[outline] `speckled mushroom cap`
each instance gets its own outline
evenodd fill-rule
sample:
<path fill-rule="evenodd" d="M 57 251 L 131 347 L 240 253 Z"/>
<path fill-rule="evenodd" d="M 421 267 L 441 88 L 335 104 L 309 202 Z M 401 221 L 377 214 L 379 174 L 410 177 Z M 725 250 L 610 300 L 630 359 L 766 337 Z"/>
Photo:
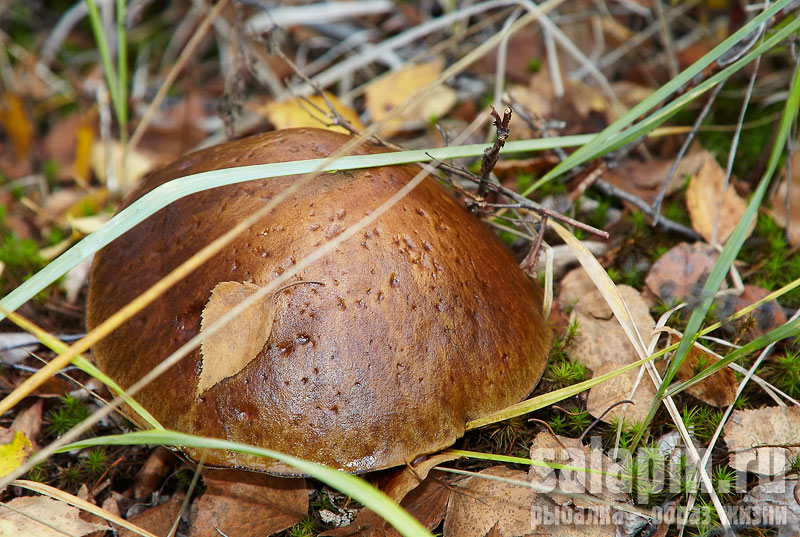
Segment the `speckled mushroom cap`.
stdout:
<path fill-rule="evenodd" d="M 356 473 L 398 465 L 449 446 L 464 433 L 464 423 L 522 400 L 535 387 L 544 367 L 551 334 L 541 315 L 540 290 L 520 269 L 503 244 L 487 227 L 461 207 L 434 179 L 428 178 L 373 224 L 303 271 L 292 281 L 318 281 L 325 285 L 294 285 L 274 296 L 274 323 L 262 349 L 241 371 L 196 394 L 203 361 L 199 348 L 139 393 L 135 398 L 167 428 L 262 446 Z M 415 176 L 414 167 L 398 166 L 323 174 L 278 206 L 272 213 L 92 349 L 100 367 L 126 388 L 200 331 L 202 312 L 218 282 L 240 282 L 263 286 L 373 210 Z M 96 255 L 91 271 L 87 315 L 90 330 L 241 219 L 255 211 L 298 177 L 293 176 L 242 183 L 202 192 L 177 201 L 135 227 Z M 126 200 L 125 206 L 162 183 L 184 175 L 226 167 L 326 157 L 350 138 L 322 129 L 290 129 L 253 136 L 190 154 L 146 178 Z M 295 471 L 272 460 L 217 451 L 209 453 L 206 464 L 288 474 Z M 367 145 L 355 154 L 386 152 L 385 148 Z"/>

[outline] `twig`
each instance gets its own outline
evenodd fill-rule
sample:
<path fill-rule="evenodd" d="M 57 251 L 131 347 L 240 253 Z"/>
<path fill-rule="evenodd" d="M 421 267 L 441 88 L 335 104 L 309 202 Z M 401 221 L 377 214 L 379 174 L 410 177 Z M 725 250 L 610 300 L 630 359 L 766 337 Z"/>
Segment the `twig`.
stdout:
<path fill-rule="evenodd" d="M 505 142 L 509 135 L 509 125 L 512 115 L 512 110 L 509 106 L 505 108 L 503 117 L 501 118 L 494 107 L 495 106 L 491 106 L 491 114 L 497 133 L 496 139 L 493 145 L 484 151 L 481 163 L 481 176 L 478 189 L 478 197 L 482 198 L 485 196 L 490 175 L 499 158 L 500 151 L 504 146 Z"/>
<path fill-rule="evenodd" d="M 475 204 L 483 207 L 502 208 L 511 208 L 527 210 L 553 219 L 601 237 L 605 239 L 610 238 L 608 233 L 573 219 L 547 207 L 541 205 L 500 184 L 492 183 L 487 183 L 487 188 L 496 192 L 513 200 L 516 203 L 510 204 L 489 203 L 479 200 L 476 195 L 466 192 L 475 202 Z M 481 180 L 473 174 L 466 170 L 446 163 L 440 162 L 437 167 L 443 168 L 446 172 L 461 176 L 479 184 Z"/>
<path fill-rule="evenodd" d="M 534 243 L 529 252 L 520 265 L 520 269 L 530 275 L 535 274 L 537 268 L 539 256 L 548 217 L 547 215 L 542 215 L 541 224 L 536 236 Z"/>
<path fill-rule="evenodd" d="M 642 199 L 617 187 L 602 179 L 595 180 L 594 186 L 604 193 L 618 198 L 628 202 L 634 205 L 652 219 L 654 219 L 654 214 L 650 205 Z M 661 216 L 657 225 L 668 231 L 674 231 L 682 234 L 694 240 L 702 240 L 702 238 L 692 229 L 671 220 L 665 217 Z"/>
<path fill-rule="evenodd" d="M 674 175 L 681 160 L 682 160 L 690 145 L 699 130 L 701 124 L 709 112 L 724 84 L 723 82 L 714 87 L 704 107 L 696 119 L 688 136 L 679 150 L 667 175 L 650 209 L 651 217 L 653 220 L 653 226 L 657 226 L 662 218 L 660 209 L 668 187 Z"/>

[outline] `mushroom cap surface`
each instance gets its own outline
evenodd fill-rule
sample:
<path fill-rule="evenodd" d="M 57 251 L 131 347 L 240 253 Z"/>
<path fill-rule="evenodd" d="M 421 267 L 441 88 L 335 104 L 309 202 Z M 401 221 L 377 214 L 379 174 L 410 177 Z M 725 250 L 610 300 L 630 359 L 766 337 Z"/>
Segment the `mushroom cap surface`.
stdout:
<path fill-rule="evenodd" d="M 541 314 L 541 289 L 522 272 L 505 246 L 482 222 L 463 208 L 434 178 L 427 178 L 367 228 L 303 270 L 292 280 L 325 284 L 298 283 L 271 296 L 273 318 L 265 342 L 243 369 L 197 393 L 205 360 L 199 347 L 134 397 L 167 428 L 270 448 L 351 472 L 363 472 L 412 462 L 417 457 L 449 446 L 464 433 L 464 423 L 520 401 L 532 391 L 543 372 L 551 334 Z M 415 176 L 417 169 L 408 165 L 323 173 L 288 198 L 263 219 L 93 348 L 98 365 L 126 389 L 201 330 L 202 316 L 214 290 L 222 281 L 262 287 L 376 208 Z M 87 313 L 87 328 L 94 328 L 196 252 L 262 206 L 300 176 L 287 176 L 225 186 L 194 194 L 170 204 L 97 253 L 91 269 Z M 125 200 L 124 207 L 161 184 L 181 176 L 226 167 L 327 157 L 350 138 L 325 129 L 276 130 L 191 153 L 145 178 Z M 297 472 L 273 460 L 214 450 L 207 454 L 206 464 L 288 474 Z M 385 153 L 385 147 L 362 145 L 354 154 Z M 186 454 L 197 460 L 199 452 L 186 448 Z"/>

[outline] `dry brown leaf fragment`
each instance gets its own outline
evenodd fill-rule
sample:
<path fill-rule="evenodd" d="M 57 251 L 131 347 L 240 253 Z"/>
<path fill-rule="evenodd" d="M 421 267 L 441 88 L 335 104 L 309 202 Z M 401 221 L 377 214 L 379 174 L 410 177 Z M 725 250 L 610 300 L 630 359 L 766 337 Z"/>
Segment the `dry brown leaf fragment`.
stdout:
<path fill-rule="evenodd" d="M 135 499 L 140 500 L 148 497 L 160 486 L 162 481 L 171 470 L 176 460 L 176 456 L 169 450 L 162 446 L 157 446 L 150 454 L 148 458 L 137 473 L 134 479 L 133 493 Z"/>
<path fill-rule="evenodd" d="M 194 501 L 191 509 L 189 537 L 219 537 L 218 529 L 226 535 L 270 535 L 292 526 L 304 518 L 308 512 L 308 490 L 304 479 L 280 478 L 250 472 L 222 470 L 205 473 L 203 479 L 207 491 L 199 498 Z"/>
<path fill-rule="evenodd" d="M 742 335 L 747 341 L 765 334 L 772 330 L 781 326 L 787 322 L 787 316 L 777 301 L 773 300 L 763 304 L 745 317 L 739 320 L 733 325 L 737 330 L 742 329 Z M 719 319 L 723 319 L 748 306 L 760 300 L 770 294 L 769 290 L 753 285 L 745 285 L 744 290 L 739 296 L 727 295 L 717 298 L 716 303 L 715 316 Z M 726 325 L 724 328 L 731 329 Z"/>
<path fill-rule="evenodd" d="M 703 380 L 689 387 L 686 391 L 691 395 L 711 406 L 718 407 L 728 406 L 735 401 L 738 384 L 733 371 L 727 367 L 720 370 Z M 690 380 L 704 369 L 714 364 L 719 359 L 693 345 L 678 370 L 676 375 L 678 380 L 682 382 Z"/>
<path fill-rule="evenodd" d="M 444 57 L 439 57 L 432 61 L 414 65 L 409 65 L 378 78 L 367 86 L 365 93 L 367 110 L 373 122 L 378 122 L 388 117 L 393 111 L 419 90 L 439 77 L 445 65 Z M 389 136 L 408 127 L 417 128 L 429 122 L 432 117 L 442 117 L 457 103 L 456 91 L 445 85 L 438 85 L 423 98 L 415 103 L 405 107 L 398 116 L 388 120 L 381 130 L 381 135 Z"/>
<path fill-rule="evenodd" d="M 719 255 L 714 248 L 701 242 L 691 244 L 683 242 L 673 247 L 656 260 L 651 267 L 645 280 L 648 289 L 666 303 L 671 304 L 692 299 L 700 294 L 708 276 L 711 272 Z"/>
<path fill-rule="evenodd" d="M 658 159 L 645 162 L 628 159 L 619 166 L 609 169 L 602 177 L 615 186 L 639 197 L 649 204 L 654 202 L 659 191 L 666 180 L 673 163 L 673 159 Z M 666 190 L 666 196 L 675 193 L 683 186 L 687 177 L 698 173 L 707 157 L 711 155 L 706 151 L 700 150 L 690 152 L 679 162 Z"/>
<path fill-rule="evenodd" d="M 201 345 L 202 361 L 202 368 L 196 392 L 198 396 L 224 379 L 235 375 L 239 372 L 259 354 L 271 333 L 274 315 L 273 302 L 271 297 L 267 297 L 246 308 L 236 317 L 204 340 Z M 202 312 L 201 333 L 244 300 L 259 290 L 259 286 L 245 282 L 220 282 L 213 288 L 210 298 Z"/>
<path fill-rule="evenodd" d="M 557 489 L 565 494 L 554 492 L 539 494 L 540 501 L 531 508 L 532 524 L 536 524 L 537 534 L 568 535 L 634 535 L 647 522 L 643 517 L 624 511 L 632 502 L 627 492 L 630 487 L 622 480 L 623 468 L 600 451 L 582 444 L 580 440 L 561 436 L 553 436 L 548 430 L 538 434 L 533 440 L 530 451 L 532 461 L 565 465 L 572 468 L 555 468 L 534 464 L 529 470 L 529 479 L 533 484 Z"/>
<path fill-rule="evenodd" d="M 769 214 L 779 225 L 788 231 L 789 242 L 793 246 L 800 244 L 800 149 L 798 149 L 792 154 L 791 163 L 791 177 L 788 182 L 785 177 L 777 189 L 770 203 L 771 207 Z M 787 186 L 789 189 L 789 211 L 787 216 L 786 204 Z"/>
<path fill-rule="evenodd" d="M 729 449 L 729 463 L 735 469 L 770 476 L 783 474 L 790 469 L 791 464 L 800 451 L 800 407 L 765 407 L 757 409 L 733 412 L 724 427 L 725 441 Z"/>
<path fill-rule="evenodd" d="M 403 508 L 429 530 L 436 528 L 444 517 L 450 493 L 448 486 L 443 480 L 444 473 L 436 472 L 416 487 L 406 496 L 400 504 Z M 322 533 L 319 537 L 348 537 L 356 535 L 363 537 L 400 537 L 401 534 L 384 519 L 369 509 L 363 508 L 349 525 L 344 526 Z"/>
<path fill-rule="evenodd" d="M 79 509 L 66 503 L 44 496 L 26 496 L 12 499 L 7 505 L 20 513 L 0 507 L 0 537 L 64 537 L 65 533 L 74 537 L 82 537 L 92 533 L 109 529 L 107 524 L 93 523 L 87 522 L 81 519 Z"/>
<path fill-rule="evenodd" d="M 497 536 L 507 537 L 532 534 L 531 509 L 538 496 L 531 488 L 518 484 L 486 479 L 480 476 L 490 476 L 520 482 L 527 482 L 527 474 L 522 471 L 510 469 L 504 466 L 495 466 L 482 471 L 476 476 L 472 476 L 453 484 L 453 489 L 445 518 L 444 537 L 485 537 L 494 527 Z"/>
<path fill-rule="evenodd" d="M 566 350 L 568 357 L 584 364 L 597 376 L 616 370 L 625 365 L 638 361 L 639 357 L 622 327 L 598 289 L 583 296 L 575 305 L 573 312 L 578 325 L 577 334 Z M 592 415 L 598 416 L 615 403 L 629 398 L 639 370 L 632 370 L 627 373 L 592 388 L 589 393 L 587 408 Z M 644 341 L 648 341 L 652 334 L 655 323 L 649 312 L 649 307 L 638 291 L 626 285 L 619 285 L 618 289 Z M 644 419 L 655 391 L 649 378 L 645 374 L 632 399 L 638 404 L 613 408 L 603 419 L 607 421 L 624 415 L 630 422 Z"/>
<path fill-rule="evenodd" d="M 748 509 L 753 518 L 752 525 L 765 525 L 778 527 L 777 537 L 797 537 L 800 533 L 800 503 L 798 499 L 800 495 L 800 482 L 797 478 L 785 479 L 781 478 L 774 480 L 761 480 L 743 499 L 743 503 Z"/>
<path fill-rule="evenodd" d="M 182 493 L 178 493 L 162 504 L 156 505 L 130 517 L 129 521 L 139 527 L 149 531 L 154 534 L 159 536 L 168 534 L 179 515 L 181 506 L 185 495 Z M 119 537 L 138 537 L 138 534 L 128 529 L 121 528 L 119 532 Z"/>
<path fill-rule="evenodd" d="M 723 195 L 722 191 L 725 180 L 725 171 L 711 154 L 706 154 L 702 165 L 698 171 L 691 179 L 686 194 L 686 202 L 692 224 L 693 229 L 709 243 L 711 243 L 716 218 L 717 232 L 716 241 L 723 245 L 743 216 L 747 207 L 747 202 L 735 192 L 733 185 L 729 183 Z M 746 235 L 752 233 L 752 223 Z M 721 196 L 722 201 L 718 211 Z"/>

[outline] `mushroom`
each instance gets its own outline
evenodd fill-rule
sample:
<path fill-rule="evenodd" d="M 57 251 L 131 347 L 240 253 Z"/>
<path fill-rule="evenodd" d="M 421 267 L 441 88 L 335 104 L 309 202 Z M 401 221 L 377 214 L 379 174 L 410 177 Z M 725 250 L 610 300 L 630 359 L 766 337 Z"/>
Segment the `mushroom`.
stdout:
<path fill-rule="evenodd" d="M 350 472 L 364 472 L 403 464 L 449 446 L 464 433 L 466 422 L 518 402 L 530 393 L 542 375 L 551 336 L 541 312 L 540 288 L 522 272 L 500 239 L 429 177 L 366 229 L 302 271 L 292 283 L 254 306 L 139 393 L 136 399 L 167 428 L 270 448 Z M 322 174 L 283 202 L 267 217 L 227 245 L 225 249 L 94 347 L 97 364 L 124 388 L 130 386 L 225 311 L 358 221 L 416 175 L 412 166 L 393 166 Z M 86 324 L 90 330 L 298 178 L 291 176 L 240 183 L 197 193 L 170 204 L 97 253 L 91 268 Z M 327 130 L 305 128 L 276 131 L 234 141 L 189 154 L 144 179 L 124 202 L 123 207 L 160 185 L 177 177 L 226 167 L 328 157 L 350 138 Z M 288 475 L 295 471 L 277 462 L 242 454 L 218 451 L 207 455 L 207 465 L 244 468 Z M 384 147 L 364 145 L 356 154 L 385 153 Z M 187 456 L 198 458 L 198 452 L 186 449 Z"/>

